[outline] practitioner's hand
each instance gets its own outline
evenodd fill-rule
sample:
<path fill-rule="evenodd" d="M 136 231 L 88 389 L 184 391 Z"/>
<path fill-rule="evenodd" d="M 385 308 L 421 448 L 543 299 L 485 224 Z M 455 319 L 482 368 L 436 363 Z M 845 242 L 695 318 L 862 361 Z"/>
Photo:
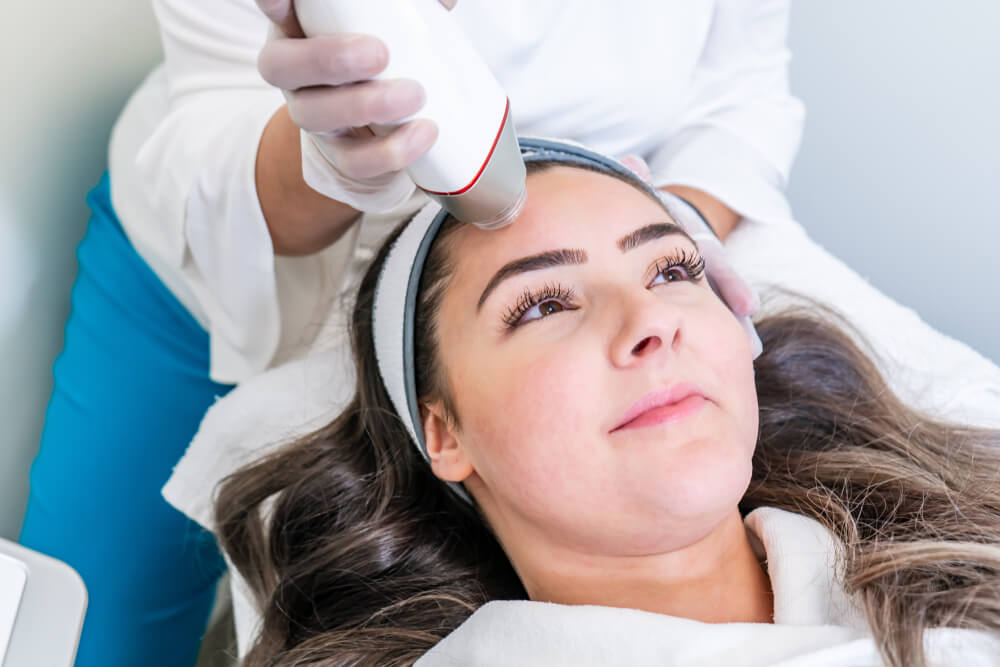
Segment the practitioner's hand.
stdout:
<path fill-rule="evenodd" d="M 755 291 L 735 270 L 727 258 L 723 245 L 704 219 L 696 209 L 682 199 L 669 192 L 658 190 L 661 198 L 675 220 L 697 244 L 699 251 L 706 263 L 706 273 L 710 281 L 726 304 L 741 322 L 749 337 L 754 359 L 762 352 L 762 344 L 750 318 L 759 307 L 759 299 Z M 646 182 L 651 184 L 652 174 L 644 160 L 637 156 L 627 156 L 620 161 Z"/>
<path fill-rule="evenodd" d="M 402 170 L 425 154 L 437 138 L 438 129 L 434 122 L 426 119 L 411 120 L 384 136 L 375 136 L 366 126 L 373 123 L 386 124 L 394 123 L 419 111 L 425 101 L 423 88 L 418 82 L 406 79 L 374 81 L 370 79 L 384 70 L 388 62 L 388 51 L 381 41 L 370 35 L 339 34 L 306 38 L 297 18 L 292 0 L 257 0 L 257 4 L 273 24 L 269 37 L 259 56 L 258 67 L 264 79 L 284 92 L 291 120 L 304 131 L 302 139 L 303 175 L 309 186 L 330 198 L 346 203 L 360 211 L 377 212 L 388 210 L 405 200 L 413 191 L 413 183 Z M 450 10 L 457 0 L 439 0 Z"/>

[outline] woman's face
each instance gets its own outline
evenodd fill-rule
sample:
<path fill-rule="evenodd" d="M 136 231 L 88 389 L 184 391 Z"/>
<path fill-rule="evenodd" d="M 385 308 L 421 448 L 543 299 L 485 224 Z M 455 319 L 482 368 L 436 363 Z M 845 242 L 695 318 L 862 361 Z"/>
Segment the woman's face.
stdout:
<path fill-rule="evenodd" d="M 461 425 L 446 428 L 453 456 L 435 460 L 435 473 L 447 479 L 464 481 L 506 547 L 510 539 L 539 539 L 601 555 L 644 554 L 683 547 L 703 537 L 734 511 L 748 484 L 758 419 L 750 347 L 740 323 L 711 289 L 700 269 L 696 246 L 674 226 L 667 213 L 648 196 L 614 177 L 560 166 L 528 176 L 528 201 L 518 220 L 502 230 L 486 232 L 468 225 L 455 234 L 452 254 L 455 270 L 442 301 L 438 324 L 440 359 Z M 644 408 L 672 401 L 671 405 L 622 424 Z"/>

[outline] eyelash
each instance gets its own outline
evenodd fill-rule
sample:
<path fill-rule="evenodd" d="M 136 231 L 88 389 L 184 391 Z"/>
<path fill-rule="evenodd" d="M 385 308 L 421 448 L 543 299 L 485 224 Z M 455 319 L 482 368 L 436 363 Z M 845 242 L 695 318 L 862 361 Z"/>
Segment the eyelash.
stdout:
<path fill-rule="evenodd" d="M 509 331 L 520 326 L 520 320 L 526 312 L 535 306 L 550 300 L 558 300 L 568 303 L 574 301 L 575 291 L 560 284 L 546 283 L 540 290 L 534 291 L 526 289 L 518 299 L 514 305 L 508 307 L 503 317 L 503 321 Z"/>
<path fill-rule="evenodd" d="M 536 306 L 551 300 L 561 301 L 564 305 L 572 302 L 576 296 L 574 290 L 557 283 L 547 283 L 539 290 L 526 289 L 512 306 L 507 307 L 502 319 L 508 332 L 521 326 L 521 319 L 527 311 Z M 687 281 L 697 282 L 705 272 L 705 261 L 701 256 L 693 252 L 689 254 L 686 249 L 680 249 L 673 254 L 660 258 L 655 262 L 656 272 L 654 278 L 658 277 L 675 268 L 685 269 Z"/>
<path fill-rule="evenodd" d="M 657 277 L 673 268 L 683 268 L 687 274 L 688 280 L 696 282 L 700 280 L 705 271 L 706 266 L 704 258 L 694 251 L 689 255 L 688 250 L 681 248 L 672 255 L 661 258 L 656 261 Z"/>

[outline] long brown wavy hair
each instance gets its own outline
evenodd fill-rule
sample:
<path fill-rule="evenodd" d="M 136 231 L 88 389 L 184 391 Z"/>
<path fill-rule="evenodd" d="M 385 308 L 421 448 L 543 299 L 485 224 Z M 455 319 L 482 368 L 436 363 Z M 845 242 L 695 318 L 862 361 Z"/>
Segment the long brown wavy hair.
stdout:
<path fill-rule="evenodd" d="M 397 230 L 386 242 L 361 283 L 353 311 L 352 340 L 357 382 L 356 396 L 344 413 L 329 425 L 224 479 L 217 496 L 216 511 L 220 543 L 252 590 L 263 621 L 244 666 L 409 666 L 487 601 L 528 597 L 506 556 L 482 519 L 433 475 L 396 416 L 376 366 L 371 319 L 375 282 Z M 804 304 L 756 322 L 765 350 L 755 363 L 760 422 L 751 483 L 739 507 L 744 514 L 760 506 L 778 507 L 817 519 L 841 541 L 839 574 L 848 592 L 857 595 L 886 663 L 894 667 L 924 667 L 923 630 L 933 627 L 961 627 L 1000 633 L 1000 432 L 942 423 L 908 407 L 893 394 L 847 324 L 819 304 Z M 452 268 L 449 258 L 458 221 L 448 220 L 435 240 L 421 279 L 415 328 L 418 394 L 421 402 L 441 401 L 456 417 L 438 361 L 434 326 Z M 534 172 L 551 165 L 529 165 Z"/>

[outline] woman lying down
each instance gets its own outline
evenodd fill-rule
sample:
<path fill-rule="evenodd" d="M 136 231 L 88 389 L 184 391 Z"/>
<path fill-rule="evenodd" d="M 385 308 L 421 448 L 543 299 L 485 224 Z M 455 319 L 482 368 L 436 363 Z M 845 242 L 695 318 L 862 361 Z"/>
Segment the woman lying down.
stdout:
<path fill-rule="evenodd" d="M 937 423 L 905 406 L 890 392 L 869 358 L 814 305 L 757 321 L 764 352 L 754 361 L 754 338 L 712 290 L 699 249 L 676 220 L 677 208 L 618 163 L 569 144 L 524 141 L 529 171 L 527 207 L 513 226 L 489 233 L 457 222 L 430 205 L 389 239 L 363 281 L 352 318 L 358 392 L 350 408 L 327 428 L 229 477 L 216 502 L 222 545 L 254 592 L 264 620 L 245 665 L 880 665 L 1000 665 L 1000 433 Z"/>

